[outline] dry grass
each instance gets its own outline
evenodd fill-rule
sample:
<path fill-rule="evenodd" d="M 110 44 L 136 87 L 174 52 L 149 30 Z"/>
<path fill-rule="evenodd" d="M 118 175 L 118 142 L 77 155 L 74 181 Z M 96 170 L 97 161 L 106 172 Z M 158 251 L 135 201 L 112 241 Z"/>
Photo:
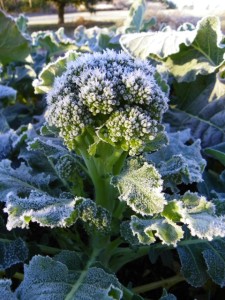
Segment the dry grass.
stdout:
<path fill-rule="evenodd" d="M 163 24 L 169 25 L 171 28 L 176 29 L 182 24 L 186 22 L 189 22 L 195 25 L 196 25 L 199 20 L 203 17 L 209 15 L 217 15 L 220 19 L 223 32 L 225 32 L 225 11 L 206 11 L 204 10 L 200 11 L 196 11 L 188 9 L 179 10 L 177 9 L 167 9 L 166 6 L 161 3 L 159 3 L 149 2 L 148 8 L 146 12 L 145 18 L 147 19 L 153 17 L 154 15 L 157 19 L 157 24 L 155 30 L 158 30 L 162 25 Z"/>

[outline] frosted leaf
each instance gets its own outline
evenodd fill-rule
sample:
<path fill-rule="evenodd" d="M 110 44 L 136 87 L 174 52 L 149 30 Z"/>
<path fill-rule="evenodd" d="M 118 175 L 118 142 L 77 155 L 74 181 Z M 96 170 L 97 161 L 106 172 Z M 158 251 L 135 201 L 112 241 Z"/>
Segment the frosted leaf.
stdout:
<path fill-rule="evenodd" d="M 206 268 L 203 256 L 202 255 L 202 250 L 204 249 L 200 243 L 195 245 L 179 246 L 177 248 L 182 267 L 181 266 L 181 271 L 188 283 L 195 287 L 198 287 L 203 286 L 208 279 L 208 276 L 206 272 Z"/>
<path fill-rule="evenodd" d="M 58 139 L 54 138 L 35 137 L 32 141 L 28 142 L 28 147 L 26 148 L 30 151 L 41 151 L 45 156 L 49 156 L 56 157 L 60 156 L 68 152 L 66 148 L 63 147 L 61 143 Z"/>
<path fill-rule="evenodd" d="M 162 216 L 166 218 L 175 222 L 180 222 L 181 219 L 183 214 L 184 214 L 184 209 L 181 201 L 175 200 L 171 200 L 173 201 L 169 201 L 164 207 L 164 209 L 160 216 Z"/>
<path fill-rule="evenodd" d="M 17 91 L 10 87 L 6 86 L 0 84 L 0 100 L 4 99 L 5 98 L 10 98 L 15 99 L 16 97 Z"/>
<path fill-rule="evenodd" d="M 112 182 L 118 189 L 120 194 L 119 199 L 126 202 L 134 211 L 143 215 L 151 215 L 162 212 L 163 208 L 166 203 L 166 201 L 162 192 L 162 183 L 161 177 L 155 168 L 155 167 L 145 162 L 141 167 L 137 160 L 133 159 L 127 163 L 126 168 L 122 171 L 120 175 L 114 178 Z"/>
<path fill-rule="evenodd" d="M 62 193 L 59 197 L 55 197 L 43 192 L 31 191 L 29 197 L 22 198 L 12 192 L 7 195 L 6 207 L 3 209 L 8 215 L 7 229 L 10 230 L 17 227 L 28 228 L 30 221 L 36 222 L 41 226 L 45 226 L 53 228 L 56 227 L 69 227 L 79 219 L 83 221 L 87 229 L 93 230 L 97 230 L 102 233 L 108 232 L 110 228 L 111 217 L 107 210 L 95 204 L 92 200 L 79 197 L 75 198 L 69 193 Z"/>
<path fill-rule="evenodd" d="M 186 192 L 180 199 L 183 203 L 183 209 L 181 221 L 188 226 L 192 235 L 201 238 L 205 238 L 211 240 L 216 237 L 225 237 L 225 218 L 222 216 L 218 216 L 214 213 L 216 212 L 215 205 L 211 202 L 206 200 L 206 198 L 195 193 Z"/>
<path fill-rule="evenodd" d="M 164 288 L 163 293 L 160 299 L 158 300 L 177 300 L 177 299 L 173 294 L 169 293 L 167 293 L 167 292 Z"/>
<path fill-rule="evenodd" d="M 216 237 L 225 237 L 225 218 L 223 217 L 219 217 L 203 212 L 204 213 L 190 214 L 188 215 L 181 220 L 187 225 L 190 230 L 191 234 L 200 238 L 205 238 L 209 240 L 209 241 Z"/>
<path fill-rule="evenodd" d="M 225 242 L 224 238 L 217 238 L 210 242 L 206 240 L 194 239 L 186 239 L 183 245 L 178 246 L 177 250 L 179 255 L 182 267 L 181 270 L 185 278 L 188 283 L 195 287 L 199 287 L 204 285 L 208 280 L 210 278 L 217 284 L 224 288 L 225 284 L 225 275 L 224 271 L 225 267 Z"/>
<path fill-rule="evenodd" d="M 24 280 L 16 291 L 16 294 L 20 300 L 21 299 L 25 300 L 32 299 L 48 300 L 52 299 L 59 300 L 64 299 L 65 294 L 69 292 L 71 285 L 69 282 L 69 272 L 67 267 L 63 264 L 55 261 L 49 257 L 34 256 L 28 265 L 24 265 Z"/>
<path fill-rule="evenodd" d="M 174 133 L 168 133 L 169 145 L 165 146 L 156 152 L 151 154 L 147 154 L 146 157 L 149 162 L 153 162 L 156 166 L 163 178 L 165 187 L 170 187 L 172 190 L 177 191 L 177 185 L 182 183 L 186 184 L 190 184 L 194 182 L 202 182 L 202 174 L 205 168 L 206 162 L 201 155 L 201 151 L 200 140 L 196 140 L 195 142 L 190 145 L 184 144 L 189 141 L 191 138 L 190 130 L 188 129 L 183 131 Z"/>
<path fill-rule="evenodd" d="M 26 246 L 24 241 L 20 238 L 17 239 L 9 242 L 8 241 L 4 242 L 3 239 L 0 243 L 0 270 L 4 270 L 16 264 L 24 262 L 28 257 L 28 250 Z"/>
<path fill-rule="evenodd" d="M 29 196 L 30 197 L 22 198 L 13 193 L 9 193 L 7 196 L 6 206 L 4 210 L 8 215 L 7 229 L 10 230 L 17 227 L 26 228 L 29 226 L 29 222 L 31 221 L 39 223 L 41 226 L 56 227 L 64 227 L 69 226 L 76 221 L 76 217 L 71 215 L 74 211 L 75 199 L 71 199 L 71 195 L 63 194 L 58 198 L 54 197 L 42 192 L 32 191 Z"/>
<path fill-rule="evenodd" d="M 120 284 L 115 276 L 107 273 L 100 268 L 92 267 L 88 269 L 73 271 L 74 267 L 70 265 L 70 269 L 62 262 L 57 261 L 49 257 L 36 256 L 30 261 L 29 265 L 25 265 L 24 280 L 16 291 L 17 296 L 21 299 L 26 300 L 34 299 L 45 300 L 52 300 L 50 299 L 58 300 L 64 299 L 89 300 L 97 300 L 101 299 L 110 300 L 118 300 L 122 299 L 122 292 Z M 72 251 L 70 256 L 73 256 Z"/>
<path fill-rule="evenodd" d="M 161 240 L 163 244 L 176 246 L 177 242 L 180 241 L 183 237 L 184 232 L 183 232 L 182 228 L 175 223 L 169 220 L 165 219 L 140 219 L 136 216 L 132 216 L 130 224 L 130 226 L 135 236 L 136 234 L 140 243 L 149 245 L 155 242 L 155 237 L 157 237 Z"/>
<path fill-rule="evenodd" d="M 0 127 L 0 161 L 5 158 L 9 155 L 12 149 L 12 139 L 14 135 L 14 131 L 12 130 L 8 130 L 7 132 L 3 133 L 1 133 L 1 125 Z M 1 119 L 1 114 L 0 117 Z"/>
<path fill-rule="evenodd" d="M 50 176 L 43 173 L 34 173 L 31 168 L 27 166 L 23 163 L 16 169 L 12 168 L 10 160 L 6 159 L 0 162 L 0 201 L 6 201 L 6 197 L 9 192 L 18 193 L 29 194 L 31 190 L 35 190 L 39 191 L 46 190 L 48 191 L 50 182 Z"/>
<path fill-rule="evenodd" d="M 95 202 L 88 198 L 76 197 L 76 205 L 77 217 L 81 220 L 82 220 L 88 232 L 93 232 L 93 230 L 97 230 L 99 235 L 100 234 L 108 234 L 110 230 L 111 216 L 109 212 L 104 208 L 100 206 L 95 204 Z"/>
<path fill-rule="evenodd" d="M 212 247 L 209 247 L 203 251 L 203 256 L 205 260 L 208 269 L 207 271 L 210 276 L 213 280 L 213 281 L 217 283 L 221 288 L 225 286 L 225 271 L 224 273 L 225 267 L 225 243 L 224 239 L 219 239 L 221 240 L 216 240 L 211 242 L 210 245 Z"/>
<path fill-rule="evenodd" d="M 137 246 L 140 245 L 139 239 L 138 238 L 138 234 L 133 234 L 133 232 L 130 225 L 130 221 L 125 221 L 121 223 L 120 227 L 120 231 L 121 235 L 129 244 L 133 246 Z"/>
<path fill-rule="evenodd" d="M 11 284 L 11 280 L 5 279 L 0 279 L 0 292 L 2 299 L 7 300 L 18 300 L 18 299 L 14 293 L 12 292 L 10 288 Z"/>
<path fill-rule="evenodd" d="M 133 56 L 143 58 L 152 57 L 162 61 L 166 64 L 167 70 L 169 70 L 178 82 L 187 81 L 187 82 L 194 81 L 199 74 L 204 75 L 213 73 L 223 64 L 224 54 L 223 35 L 221 29 L 221 25 L 218 17 L 214 16 L 207 16 L 197 23 L 196 29 L 183 31 L 173 31 L 175 30 L 165 31 L 130 34 L 123 35 L 120 40 L 122 47 Z"/>
<path fill-rule="evenodd" d="M 66 265 L 70 271 L 81 270 L 84 266 L 84 261 L 82 256 L 81 253 L 67 250 L 63 250 L 52 258 L 56 261 L 58 261 Z"/>

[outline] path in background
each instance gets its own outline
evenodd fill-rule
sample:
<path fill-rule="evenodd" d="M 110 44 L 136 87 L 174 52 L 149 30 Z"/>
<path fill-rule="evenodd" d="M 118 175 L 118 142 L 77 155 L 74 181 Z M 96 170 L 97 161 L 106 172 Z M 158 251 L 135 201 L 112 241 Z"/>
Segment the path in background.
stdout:
<path fill-rule="evenodd" d="M 174 30 L 181 24 L 185 22 L 190 22 L 196 24 L 198 20 L 207 15 L 217 15 L 220 17 L 223 29 L 225 29 L 225 10 L 208 10 L 204 9 L 200 10 L 194 9 L 166 9 L 166 6 L 161 3 L 153 2 L 148 2 L 148 5 L 146 13 L 146 18 L 157 17 L 159 23 L 164 23 L 171 26 Z M 112 5 L 105 5 L 104 9 L 109 9 L 102 11 L 97 11 L 96 13 L 82 12 L 65 13 L 65 23 L 74 23 L 82 19 L 94 22 L 112 22 L 116 23 L 121 22 L 127 18 L 128 14 L 128 10 L 114 10 Z M 34 25 L 38 25 L 57 24 L 58 18 L 56 14 L 49 15 L 32 15 L 28 16 L 28 24 L 32 26 Z"/>

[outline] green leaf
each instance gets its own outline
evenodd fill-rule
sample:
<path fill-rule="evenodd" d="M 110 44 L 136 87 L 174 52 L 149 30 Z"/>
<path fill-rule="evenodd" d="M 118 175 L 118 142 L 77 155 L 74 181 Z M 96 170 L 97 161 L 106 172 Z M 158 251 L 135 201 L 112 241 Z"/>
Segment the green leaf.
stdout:
<path fill-rule="evenodd" d="M 50 196 L 49 194 L 43 192 L 31 191 L 29 197 L 22 198 L 12 192 L 7 195 L 6 207 L 3 209 L 8 215 L 7 229 L 10 230 L 17 227 L 24 228 L 28 228 L 30 221 L 36 222 L 41 226 L 52 227 L 50 228 L 59 227 L 68 227 L 75 223 L 79 219 L 83 222 L 86 229 L 92 232 L 94 230 L 98 231 L 98 234 L 104 234 L 109 232 L 110 228 L 111 217 L 107 210 L 95 204 L 92 200 L 79 197 L 74 198 L 70 193 L 63 193 L 57 197 Z"/>
<path fill-rule="evenodd" d="M 11 291 L 10 287 L 12 282 L 10 281 L 12 280 L 6 279 L 0 279 L 0 292 L 2 299 L 7 300 L 18 300 L 18 299 L 15 294 Z"/>
<path fill-rule="evenodd" d="M 181 221 L 188 226 L 192 236 L 196 236 L 201 239 L 206 238 L 204 239 L 211 240 L 217 237 L 225 237 L 225 221 L 223 217 L 220 217 L 215 214 L 216 209 L 214 204 L 211 202 L 206 200 L 206 197 L 200 196 L 196 193 L 186 192 L 180 199 L 183 203 L 184 209 L 181 211 L 182 217 Z"/>
<path fill-rule="evenodd" d="M 204 103 L 196 99 L 196 105 L 188 108 L 174 108 L 167 112 L 166 119 L 165 117 L 166 122 L 170 122 L 175 130 L 181 130 L 190 126 L 191 132 L 195 139 L 201 139 L 201 144 L 202 148 L 214 146 L 225 141 L 225 117 L 224 119 L 225 112 L 224 103 L 224 99 L 216 100 L 210 103 Z M 203 93 L 202 97 L 206 96 Z M 183 93 L 186 93 L 185 89 Z"/>
<path fill-rule="evenodd" d="M 76 201 L 75 206 L 77 217 L 78 218 L 83 222 L 85 227 L 88 232 L 93 232 L 95 229 L 98 233 L 98 235 L 103 234 L 107 234 L 110 232 L 111 218 L 110 213 L 104 208 L 100 206 L 95 204 L 95 202 L 88 198 L 78 197 L 76 197 Z"/>
<path fill-rule="evenodd" d="M 157 21 L 156 17 L 152 17 L 148 20 L 146 20 L 144 21 L 140 30 L 141 32 L 145 32 L 150 30 L 150 28 L 156 25 Z"/>
<path fill-rule="evenodd" d="M 202 255 L 202 243 L 197 244 L 182 246 L 178 246 L 177 249 L 181 263 L 181 271 L 188 283 L 195 287 L 198 287 L 203 286 L 208 279 L 208 275 L 206 271 L 206 268 L 204 259 Z M 205 241 L 205 245 L 209 242 Z"/>
<path fill-rule="evenodd" d="M 181 245 L 177 248 L 178 252 L 181 262 L 182 266 L 181 270 L 187 282 L 195 287 L 199 287 L 204 285 L 210 277 L 214 282 L 222 287 L 225 287 L 225 277 L 224 273 L 225 265 L 225 253 L 224 249 L 225 245 L 225 240 L 220 238 L 213 241 L 209 242 L 205 240 L 186 240 L 182 247 Z"/>
<path fill-rule="evenodd" d="M 141 28 L 143 21 L 144 14 L 146 9 L 146 5 L 145 0 L 135 0 L 132 5 L 129 11 L 129 15 L 128 16 L 125 20 L 124 24 L 124 28 L 126 33 L 135 32 L 139 32 Z"/>
<path fill-rule="evenodd" d="M 4 159 L 5 158 L 9 155 L 12 150 L 12 140 L 14 136 L 15 138 L 15 134 L 13 130 L 8 130 L 8 131 L 4 133 L 0 133 L 0 160 Z M 2 127 L 3 131 L 4 131 L 4 126 L 3 129 Z M 3 126 L 5 125 L 3 124 L 2 124 Z M 0 126 L 1 128 L 1 124 Z M 0 189 L 1 191 L 1 187 Z"/>
<path fill-rule="evenodd" d="M 191 135 L 189 129 L 183 131 L 174 133 L 168 133 L 169 145 L 163 147 L 155 153 L 149 154 L 145 156 L 148 162 L 154 164 L 163 178 L 165 187 L 170 187 L 173 191 L 177 191 L 176 185 L 183 183 L 188 184 L 195 182 L 202 182 L 202 174 L 206 164 L 206 161 L 201 157 L 201 152 L 200 140 L 196 141 L 190 145 L 186 145 L 187 142 L 191 140 Z"/>
<path fill-rule="evenodd" d="M 203 256 L 205 260 L 208 269 L 207 271 L 210 276 L 213 280 L 215 282 L 221 287 L 225 287 L 225 276 L 224 272 L 225 266 L 225 243 L 224 239 L 219 239 L 221 240 L 216 240 L 211 242 L 210 245 L 211 247 L 204 250 L 203 252 Z"/>
<path fill-rule="evenodd" d="M 40 226 L 57 227 L 67 227 L 73 224 L 77 220 L 77 216 L 74 212 L 74 208 L 76 200 L 72 198 L 70 194 L 65 193 L 61 194 L 58 198 L 50 196 L 46 193 L 34 191 L 31 191 L 29 197 L 22 198 L 11 192 L 7 196 L 6 206 L 4 210 L 8 215 L 7 229 L 10 230 L 17 227 L 28 228 L 30 221 L 37 222 Z"/>
<path fill-rule="evenodd" d="M 205 149 L 205 153 L 210 155 L 221 162 L 225 167 L 225 143 L 221 143 L 213 147 L 207 148 Z"/>
<path fill-rule="evenodd" d="M 17 298 L 25 300 L 42 298 L 48 300 L 52 299 L 57 300 L 63 299 L 68 300 L 76 299 L 77 300 L 97 300 L 101 299 L 108 300 L 118 300 L 122 299 L 122 293 L 121 286 L 115 276 L 106 272 L 100 268 L 94 267 L 90 267 L 91 261 L 87 262 L 87 266 L 82 269 L 77 270 L 78 266 L 76 262 L 77 257 L 76 253 L 70 252 L 70 256 L 74 258 L 70 260 L 73 264 L 68 267 L 64 259 L 62 262 L 48 257 L 37 256 L 33 257 L 29 264 L 30 265 L 25 265 L 24 280 L 16 291 Z"/>
<path fill-rule="evenodd" d="M 4 270 L 9 268 L 14 265 L 19 263 L 23 263 L 28 257 L 28 250 L 24 241 L 20 238 L 17 239 L 12 241 L 3 241 L 3 238 L 0 242 L 0 270 Z"/>
<path fill-rule="evenodd" d="M 143 215 L 152 215 L 158 213 L 162 211 L 166 201 L 162 192 L 162 183 L 161 177 L 157 171 L 154 166 L 145 162 L 142 166 L 136 159 L 132 159 L 126 163 L 128 164 L 124 169 L 119 176 L 114 177 L 112 182 L 118 189 L 120 194 L 119 199 L 126 202 L 134 211 Z"/>
<path fill-rule="evenodd" d="M 76 51 L 70 51 L 63 57 L 58 58 L 55 62 L 51 63 L 50 63 L 43 69 L 39 75 L 38 79 L 37 79 L 33 81 L 33 85 L 35 90 L 35 93 L 39 94 L 46 93 L 52 88 L 55 78 L 56 77 L 62 75 L 62 73 L 66 70 L 66 66 L 68 62 L 76 59 L 79 55 Z"/>
<path fill-rule="evenodd" d="M 123 49 L 128 52 L 133 56 L 138 57 L 145 59 L 152 55 L 156 55 L 157 59 L 162 60 L 167 57 L 175 53 L 178 53 L 180 49 L 180 45 L 185 43 L 186 45 L 190 45 L 194 39 L 196 34 L 194 31 L 189 31 L 185 32 L 179 31 L 167 31 L 163 32 L 155 32 L 141 33 L 125 34 L 119 39 Z"/>
<path fill-rule="evenodd" d="M 0 100 L 7 98 L 7 99 L 11 99 L 15 100 L 17 92 L 17 91 L 12 88 L 8 86 L 0 85 Z"/>
<path fill-rule="evenodd" d="M 171 74 L 176 78 L 178 82 L 187 82 L 195 80 L 196 76 L 200 74 L 204 75 L 213 73 L 216 70 L 223 64 L 225 50 L 222 44 L 222 35 L 219 18 L 215 17 L 206 17 L 199 21 L 195 30 L 155 32 L 136 34 L 130 34 L 122 36 L 120 40 L 123 48 L 134 56 L 143 58 L 147 58 L 148 56 L 157 57 L 157 59 L 163 61 Z"/>
<path fill-rule="evenodd" d="M 183 232 L 182 228 L 175 223 L 169 220 L 165 219 L 140 219 L 136 216 L 132 216 L 130 224 L 131 229 L 134 235 L 136 235 L 138 239 L 141 244 L 149 245 L 155 242 L 156 241 L 155 237 L 157 237 L 161 240 L 163 244 L 176 246 L 178 241 L 180 241 L 183 237 L 184 232 Z"/>
<path fill-rule="evenodd" d="M 62 27 L 55 31 L 49 31 L 51 30 L 33 32 L 31 36 L 33 41 L 33 43 L 37 48 L 39 47 L 47 52 L 50 57 L 58 56 L 70 50 L 77 50 L 77 47 L 74 40 L 66 36 L 64 32 L 64 28 Z"/>
<path fill-rule="evenodd" d="M 196 36 L 191 45 L 181 45 L 179 53 L 172 55 L 167 59 L 165 63 L 169 70 L 178 81 L 179 82 L 187 81 L 186 82 L 195 80 L 198 74 L 204 75 L 212 73 L 216 71 L 223 63 L 225 50 L 222 44 L 222 34 L 220 26 L 220 22 L 218 17 L 205 17 L 197 24 L 196 31 Z"/>
<path fill-rule="evenodd" d="M 28 24 L 28 19 L 25 15 L 21 14 L 20 14 L 16 20 L 16 23 L 20 31 L 20 32 L 25 33 L 27 32 Z"/>
<path fill-rule="evenodd" d="M 6 159 L 0 162 L 0 201 L 6 201 L 6 197 L 9 192 L 19 193 L 24 195 L 29 194 L 31 190 L 44 191 L 49 190 L 50 176 L 43 173 L 34 173 L 31 168 L 27 166 L 23 163 L 16 169 L 12 168 L 10 160 Z"/>
<path fill-rule="evenodd" d="M 18 62 L 24 62 L 30 53 L 30 49 L 29 42 L 22 34 L 19 30 L 16 23 L 15 22 L 12 18 L 8 16 L 2 11 L 0 11 L 0 22 L 1 26 L 0 31 L 0 38 L 1 42 L 0 49 L 0 62 L 4 65 L 14 61 Z"/>
<path fill-rule="evenodd" d="M 64 147 L 63 146 L 61 142 L 58 138 L 50 138 L 38 137 L 38 136 L 29 141 L 28 140 L 28 145 L 27 149 L 30 151 L 39 151 L 43 153 L 46 157 L 51 157 L 58 158 L 63 155 L 68 154 L 68 150 Z"/>

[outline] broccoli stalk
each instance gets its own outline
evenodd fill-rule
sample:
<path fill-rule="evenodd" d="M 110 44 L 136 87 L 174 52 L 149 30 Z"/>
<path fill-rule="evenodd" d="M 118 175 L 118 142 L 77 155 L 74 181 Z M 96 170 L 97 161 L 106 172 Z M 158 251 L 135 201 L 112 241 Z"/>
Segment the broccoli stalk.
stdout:
<path fill-rule="evenodd" d="M 111 145 L 106 143 L 102 141 L 99 141 L 92 151 L 96 153 L 91 153 L 87 150 L 94 144 L 93 136 L 87 131 L 76 138 L 76 149 L 82 157 L 88 170 L 88 174 L 90 177 L 94 186 L 95 196 L 95 201 L 97 205 L 100 205 L 105 208 L 111 212 L 115 209 L 117 195 L 117 191 L 113 185 L 111 185 L 111 177 L 119 174 L 122 167 L 126 158 L 128 153 L 120 148 L 116 148 Z"/>

